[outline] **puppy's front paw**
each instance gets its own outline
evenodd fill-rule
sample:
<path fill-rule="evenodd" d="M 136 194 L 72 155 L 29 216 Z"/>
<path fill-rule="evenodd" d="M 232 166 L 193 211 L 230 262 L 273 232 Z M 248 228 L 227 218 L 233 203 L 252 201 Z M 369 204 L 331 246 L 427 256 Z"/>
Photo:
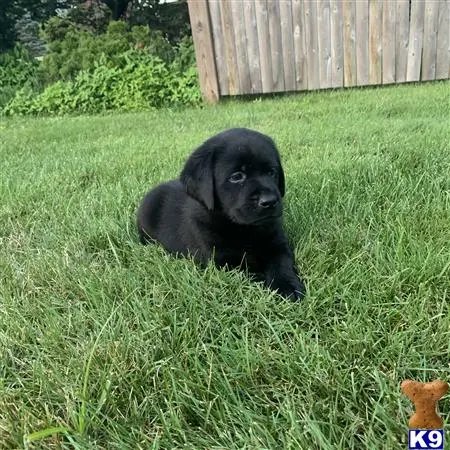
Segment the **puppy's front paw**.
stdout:
<path fill-rule="evenodd" d="M 297 277 L 293 279 L 281 279 L 275 280 L 271 283 L 270 287 L 278 292 L 278 294 L 287 299 L 297 301 L 301 301 L 304 297 L 306 293 L 306 289 L 304 284 L 302 280 Z"/>

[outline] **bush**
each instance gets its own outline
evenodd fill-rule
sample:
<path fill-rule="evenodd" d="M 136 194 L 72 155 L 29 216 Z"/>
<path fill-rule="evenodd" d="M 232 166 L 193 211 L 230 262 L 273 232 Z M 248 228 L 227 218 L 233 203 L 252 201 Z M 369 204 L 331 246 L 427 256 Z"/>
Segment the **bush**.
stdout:
<path fill-rule="evenodd" d="M 42 114 L 58 115 L 72 113 L 94 113 L 112 110 L 133 111 L 164 107 L 199 104 L 201 100 L 195 63 L 195 56 L 192 38 L 185 38 L 172 47 L 160 32 L 153 32 L 146 26 L 129 27 L 124 21 L 109 21 L 106 32 L 99 34 L 95 31 L 82 29 L 68 17 L 52 17 L 40 33 L 47 43 L 47 52 L 40 65 L 21 47 L 17 47 L 14 54 L 3 58 L 6 63 L 0 66 L 0 89 L 0 111 L 7 115 Z"/>
<path fill-rule="evenodd" d="M 75 78 L 78 72 L 91 69 L 100 57 L 105 57 L 104 61 L 108 67 L 117 66 L 123 54 L 131 49 L 138 49 L 145 53 L 157 56 L 167 63 L 173 62 L 177 52 L 162 36 L 161 32 L 153 32 L 146 26 L 134 26 L 130 28 L 125 22 L 119 21 L 110 22 L 105 33 L 97 35 L 90 31 L 82 30 L 75 24 L 65 17 L 52 17 L 43 28 L 42 35 L 47 44 L 48 51 L 42 62 L 41 73 L 48 83 L 60 80 L 69 80 Z"/>
<path fill-rule="evenodd" d="M 8 52 L 4 53 L 0 53 L 0 107 L 6 104 L 15 95 L 17 88 L 22 87 L 27 90 L 31 90 L 35 89 L 39 86 L 38 69 L 38 61 L 34 59 L 26 49 L 21 44 L 17 44 L 14 48 Z"/>
<path fill-rule="evenodd" d="M 170 103 L 176 105 L 197 105 L 201 103 L 202 99 L 199 86 L 198 73 L 196 67 L 194 66 L 179 74 L 175 74 L 172 76 L 171 87 Z"/>
<path fill-rule="evenodd" d="M 14 98 L 4 109 L 4 113 L 8 115 L 41 114 L 59 115 L 71 113 L 97 113 L 111 110 L 128 111 L 137 111 L 170 106 L 195 105 L 199 103 L 201 99 L 195 67 L 183 72 L 173 72 L 160 58 L 135 50 L 129 50 L 117 59 L 118 64 L 114 67 L 108 67 L 106 55 L 97 61 L 93 70 L 79 72 L 73 80 L 63 81 L 58 81 L 50 85 L 41 93 L 37 95 L 23 89 L 18 92 Z"/>
<path fill-rule="evenodd" d="M 196 66 L 195 52 L 193 40 L 191 36 L 184 36 L 180 41 L 175 48 L 175 55 L 171 64 L 174 70 L 182 72 Z"/>

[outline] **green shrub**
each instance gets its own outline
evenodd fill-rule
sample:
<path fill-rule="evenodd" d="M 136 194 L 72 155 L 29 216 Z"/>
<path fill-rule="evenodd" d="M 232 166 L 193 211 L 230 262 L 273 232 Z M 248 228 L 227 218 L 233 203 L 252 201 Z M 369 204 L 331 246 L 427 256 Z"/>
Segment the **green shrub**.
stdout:
<path fill-rule="evenodd" d="M 175 54 L 171 64 L 174 69 L 178 71 L 182 72 L 196 66 L 195 51 L 193 40 L 191 36 L 184 36 L 176 46 L 174 50 Z"/>
<path fill-rule="evenodd" d="M 196 67 L 192 66 L 182 73 L 173 73 L 170 88 L 171 89 L 170 102 L 173 105 L 197 105 L 201 103 L 202 99 L 199 86 L 198 73 Z"/>
<path fill-rule="evenodd" d="M 32 90 L 25 88 L 21 88 L 16 90 L 14 95 L 12 99 L 3 107 L 2 113 L 6 115 L 29 115 L 35 114 L 35 110 L 34 106 L 35 100 L 35 94 Z"/>
<path fill-rule="evenodd" d="M 124 21 L 110 21 L 104 34 L 86 31 L 66 17 L 53 17 L 46 24 L 41 34 L 47 42 L 48 51 L 40 65 L 20 46 L 13 56 L 5 57 L 5 63 L 0 68 L 6 74 L 0 78 L 6 85 L 0 87 L 0 110 L 7 115 L 41 114 L 58 115 L 73 113 L 94 113 L 112 110 L 133 111 L 184 105 L 196 105 L 201 101 L 192 38 L 184 38 L 173 48 L 160 32 L 153 32 L 146 26 L 129 27 Z"/>
<path fill-rule="evenodd" d="M 66 18 L 53 17 L 46 24 L 42 34 L 47 43 L 48 51 L 44 57 L 40 68 L 41 72 L 47 83 L 51 83 L 60 80 L 69 80 L 75 78 L 78 72 L 93 68 L 95 63 L 101 55 L 106 55 L 109 59 L 116 55 L 126 51 L 130 48 L 130 43 L 126 34 L 117 31 L 117 26 L 114 33 L 107 32 L 104 37 L 97 36 L 88 31 L 79 30 L 76 25 L 72 23 Z"/>
<path fill-rule="evenodd" d="M 92 69 L 95 63 L 101 57 L 105 57 L 104 61 L 108 67 L 119 66 L 123 54 L 131 49 L 140 50 L 144 53 L 157 56 L 167 63 L 173 62 L 177 53 L 159 31 L 152 31 L 146 26 L 134 26 L 130 28 L 126 22 L 118 21 L 110 22 L 105 33 L 97 35 L 90 31 L 82 30 L 75 24 L 70 22 L 67 18 L 54 17 L 47 22 L 41 34 L 47 43 L 48 51 L 42 62 L 41 69 L 42 74 L 48 83 L 60 80 L 69 80 L 75 78 L 78 72 Z"/>
<path fill-rule="evenodd" d="M 0 53 L 0 107 L 6 104 L 15 94 L 17 89 L 22 88 L 29 89 L 35 89 L 39 86 L 38 69 L 38 61 L 34 59 L 26 49 L 21 44 L 17 44 L 10 52 Z"/>
<path fill-rule="evenodd" d="M 25 90 L 20 90 L 11 102 L 6 105 L 3 112 L 8 115 L 40 114 L 47 115 L 61 115 L 71 113 L 97 113 L 111 110 L 128 111 L 137 111 L 163 107 L 190 105 L 198 105 L 201 99 L 199 88 L 196 69 L 192 68 L 184 72 L 175 72 L 161 59 L 136 50 L 130 50 L 117 58 L 117 66 L 109 67 L 107 63 L 107 57 L 103 56 L 94 65 L 94 69 L 79 72 L 73 80 L 63 81 L 58 81 L 48 86 L 44 91 L 37 95 Z"/>
<path fill-rule="evenodd" d="M 52 16 L 48 21 L 41 25 L 41 29 L 40 34 L 41 38 L 46 42 L 48 47 L 51 47 L 52 43 L 55 42 L 60 41 L 64 39 L 68 31 L 73 30 L 78 30 L 77 25 L 73 22 L 66 16 Z"/>

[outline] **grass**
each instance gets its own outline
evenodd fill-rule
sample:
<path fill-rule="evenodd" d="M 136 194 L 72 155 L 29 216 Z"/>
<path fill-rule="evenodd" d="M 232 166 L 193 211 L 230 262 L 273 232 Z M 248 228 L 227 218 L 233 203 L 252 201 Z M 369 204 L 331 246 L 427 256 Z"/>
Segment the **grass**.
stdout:
<path fill-rule="evenodd" d="M 0 124 L 1 162 L 0 199 L 0 448 L 148 449 L 176 448 L 317 449 L 406 449 L 407 423 L 413 408 L 399 388 L 402 379 L 450 379 L 450 167 L 449 82 L 387 88 L 317 93 L 254 101 L 232 101 L 202 109 L 88 117 L 2 120 Z M 279 146 L 286 174 L 285 225 L 310 292 L 301 304 L 286 302 L 238 272 L 225 272 L 210 266 L 203 272 L 188 260 L 171 258 L 157 246 L 140 247 L 133 224 L 136 206 L 147 189 L 178 174 L 187 155 L 207 137 L 230 126 L 248 126 L 273 136 Z M 450 395 L 440 401 L 440 411 L 450 411 Z"/>

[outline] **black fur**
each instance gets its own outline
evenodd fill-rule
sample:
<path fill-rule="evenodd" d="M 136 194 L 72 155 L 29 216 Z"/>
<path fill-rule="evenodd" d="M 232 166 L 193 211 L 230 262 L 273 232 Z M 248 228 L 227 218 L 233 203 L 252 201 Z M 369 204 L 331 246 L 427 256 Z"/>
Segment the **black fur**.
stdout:
<path fill-rule="evenodd" d="M 190 155 L 178 179 L 163 183 L 147 193 L 138 211 L 138 229 L 141 243 L 156 241 L 161 243 L 165 249 L 174 254 L 190 255 L 199 263 L 205 266 L 212 257 L 219 267 L 244 267 L 260 280 L 283 296 L 299 300 L 304 296 L 305 288 L 296 271 L 293 254 L 283 231 L 281 222 L 282 210 L 281 200 L 285 192 L 285 179 L 278 152 L 272 139 L 258 132 L 241 128 L 223 131 L 209 139 Z"/>

